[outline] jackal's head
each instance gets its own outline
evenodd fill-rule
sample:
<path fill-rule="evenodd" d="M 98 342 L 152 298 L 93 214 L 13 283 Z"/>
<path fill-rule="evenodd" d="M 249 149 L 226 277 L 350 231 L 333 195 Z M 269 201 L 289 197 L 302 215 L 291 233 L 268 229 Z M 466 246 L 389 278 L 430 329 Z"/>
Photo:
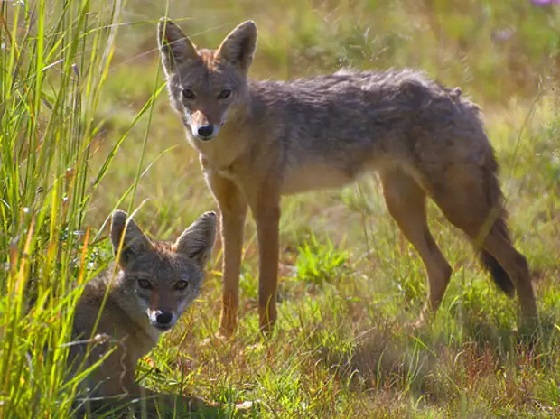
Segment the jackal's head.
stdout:
<path fill-rule="evenodd" d="M 130 295 L 129 307 L 123 308 L 128 312 L 145 312 L 152 326 L 161 331 L 169 330 L 176 322 L 182 313 L 199 294 L 203 275 L 203 268 L 210 254 L 215 235 L 216 216 L 214 212 L 207 212 L 201 215 L 189 228 L 185 229 L 179 238 L 173 244 L 149 240 L 131 218 L 127 220 L 127 213 L 118 209 L 112 216 L 111 237 L 114 251 L 117 256 L 122 278 L 124 291 Z"/>
<path fill-rule="evenodd" d="M 225 123 L 229 113 L 238 106 L 245 103 L 247 92 L 247 72 L 250 65 L 256 48 L 257 30 L 254 21 L 247 21 L 239 25 L 227 36 L 216 50 L 198 49 L 176 24 L 163 18 L 158 24 L 158 44 L 168 85 L 172 105 L 181 115 L 184 125 L 189 128 L 190 134 L 194 140 L 207 141 L 217 136 L 220 129 Z"/>

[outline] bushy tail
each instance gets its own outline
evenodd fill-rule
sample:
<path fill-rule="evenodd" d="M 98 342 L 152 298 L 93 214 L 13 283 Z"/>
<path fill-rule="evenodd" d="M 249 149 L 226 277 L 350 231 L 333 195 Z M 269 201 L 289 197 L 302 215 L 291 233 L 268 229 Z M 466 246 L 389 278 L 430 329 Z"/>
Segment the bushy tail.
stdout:
<path fill-rule="evenodd" d="M 482 250 L 480 255 L 480 259 L 484 269 L 488 271 L 494 281 L 500 289 L 509 296 L 512 297 L 514 294 L 515 289 L 513 284 L 508 274 L 502 267 L 494 257 L 484 250 Z"/>
<path fill-rule="evenodd" d="M 498 165 L 492 150 L 490 157 L 486 163 L 486 176 L 487 197 L 491 208 L 500 208 L 500 215 L 490 230 L 490 234 L 497 234 L 511 243 L 511 240 L 506 222 L 507 212 L 503 206 L 503 196 L 500 189 L 497 176 L 498 172 Z M 485 250 L 481 248 L 480 259 L 484 269 L 488 271 L 494 281 L 501 290 L 511 297 L 514 295 L 515 287 L 511 279 L 508 274 L 495 258 Z"/>

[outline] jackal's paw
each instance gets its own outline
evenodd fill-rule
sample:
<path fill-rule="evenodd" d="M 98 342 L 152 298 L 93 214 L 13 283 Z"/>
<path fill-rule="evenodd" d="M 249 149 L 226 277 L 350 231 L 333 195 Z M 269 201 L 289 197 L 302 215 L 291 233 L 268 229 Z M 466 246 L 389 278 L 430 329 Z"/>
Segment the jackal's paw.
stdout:
<path fill-rule="evenodd" d="M 220 327 L 219 331 L 216 333 L 216 337 L 223 340 L 231 339 L 235 334 L 235 329 L 226 328 Z"/>
<path fill-rule="evenodd" d="M 212 341 L 213 341 L 215 345 L 217 342 L 224 343 L 224 344 L 231 341 L 235 338 L 235 331 L 224 331 L 220 328 L 212 337 Z"/>
<path fill-rule="evenodd" d="M 518 337 L 519 341 L 530 345 L 531 346 L 538 341 L 539 334 L 539 330 L 538 317 L 534 316 L 522 316 L 519 320 L 519 324 L 517 332 Z"/>
<path fill-rule="evenodd" d="M 237 320 L 235 319 L 230 318 L 222 317 L 220 324 L 219 330 L 217 335 L 221 338 L 224 339 L 228 339 L 232 337 L 234 335 L 237 328 Z"/>
<path fill-rule="evenodd" d="M 231 338 L 229 338 L 222 336 L 219 332 L 215 332 L 217 333 L 211 334 L 206 338 L 201 341 L 200 342 L 200 346 L 204 347 L 215 348 L 222 347 L 223 345 L 227 345 L 229 346 L 231 342 Z"/>
<path fill-rule="evenodd" d="M 421 312 L 417 318 L 416 320 L 410 322 L 408 325 L 413 331 L 420 329 L 424 327 L 429 324 L 432 319 L 434 315 L 433 311 L 429 308 L 425 307 Z"/>
<path fill-rule="evenodd" d="M 421 315 L 415 320 L 410 322 L 409 324 L 410 328 L 414 331 L 422 328 L 426 326 L 427 322 L 425 316 Z"/>
<path fill-rule="evenodd" d="M 271 337 L 274 331 L 275 326 L 275 322 L 274 320 L 272 321 L 261 321 L 259 327 L 260 331 L 264 337 L 269 338 L 267 337 Z"/>

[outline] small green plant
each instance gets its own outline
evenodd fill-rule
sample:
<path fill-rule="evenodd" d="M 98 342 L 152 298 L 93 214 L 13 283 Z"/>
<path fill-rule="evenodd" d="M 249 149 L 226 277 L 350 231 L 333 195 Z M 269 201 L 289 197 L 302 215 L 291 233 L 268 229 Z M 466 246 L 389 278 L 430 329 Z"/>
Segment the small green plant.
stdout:
<path fill-rule="evenodd" d="M 312 236 L 310 240 L 298 248 L 298 256 L 296 261 L 297 279 L 301 281 L 317 284 L 321 284 L 324 282 L 334 282 L 337 277 L 342 273 L 345 265 L 348 261 L 348 252 L 336 249 L 330 240 L 327 240 L 326 244 L 322 244 L 318 242 L 315 236 Z"/>
<path fill-rule="evenodd" d="M 240 291 L 248 298 L 257 299 L 258 291 L 258 279 L 255 277 L 250 268 L 247 264 L 242 264 L 241 268 L 240 279 Z"/>

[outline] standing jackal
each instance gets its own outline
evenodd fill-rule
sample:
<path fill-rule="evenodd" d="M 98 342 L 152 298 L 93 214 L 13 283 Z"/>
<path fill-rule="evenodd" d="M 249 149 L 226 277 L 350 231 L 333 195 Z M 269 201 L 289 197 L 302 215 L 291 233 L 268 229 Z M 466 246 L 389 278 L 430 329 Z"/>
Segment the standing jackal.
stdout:
<path fill-rule="evenodd" d="M 74 344 L 71 348 L 69 361 L 73 370 L 84 362 L 89 367 L 105 357 L 100 366 L 93 370 L 87 379 L 88 396 L 104 398 L 119 397 L 128 401 L 147 392 L 135 383 L 135 371 L 137 361 L 155 347 L 161 333 L 170 329 L 177 321 L 182 313 L 199 294 L 203 275 L 203 268 L 209 256 L 214 241 L 216 217 L 213 212 L 205 213 L 181 234 L 174 244 L 148 239 L 124 211 L 116 210 L 112 216 L 111 239 L 115 254 L 119 256 L 116 269 L 109 269 L 87 284 L 76 308 L 72 334 L 75 339 L 89 339 L 93 334 L 104 335 L 111 341 L 102 341 L 90 345 Z"/>
<path fill-rule="evenodd" d="M 261 329 L 269 330 L 276 320 L 275 297 L 277 283 L 279 202 L 282 194 L 343 185 L 364 172 L 374 170 L 379 173 L 389 212 L 423 259 L 429 282 L 429 298 L 426 309 L 436 310 L 441 301 L 452 271 L 433 239 L 426 222 L 425 197 L 430 196 L 454 225 L 464 231 L 480 252 L 482 261 L 502 290 L 511 295 L 517 290 L 523 320 L 530 326 L 537 317 L 537 308 L 525 258 L 512 245 L 505 219 L 506 215 L 497 178 L 497 164 L 480 119 L 478 107 L 461 96 L 461 89 L 447 89 L 428 79 L 420 72 L 411 70 L 376 72 L 339 71 L 333 74 L 289 81 L 250 81 L 246 76 L 256 48 L 257 30 L 253 21 L 242 22 L 227 36 L 216 50 L 198 49 L 176 24 L 161 19 L 158 29 L 158 41 L 172 105 L 180 115 L 190 142 L 198 152 L 207 182 L 219 205 L 224 248 L 223 271 L 223 296 L 220 332 L 229 336 L 237 326 L 238 282 L 246 208 L 250 207 L 256 220 L 259 252 L 259 292 L 258 303 Z"/>

